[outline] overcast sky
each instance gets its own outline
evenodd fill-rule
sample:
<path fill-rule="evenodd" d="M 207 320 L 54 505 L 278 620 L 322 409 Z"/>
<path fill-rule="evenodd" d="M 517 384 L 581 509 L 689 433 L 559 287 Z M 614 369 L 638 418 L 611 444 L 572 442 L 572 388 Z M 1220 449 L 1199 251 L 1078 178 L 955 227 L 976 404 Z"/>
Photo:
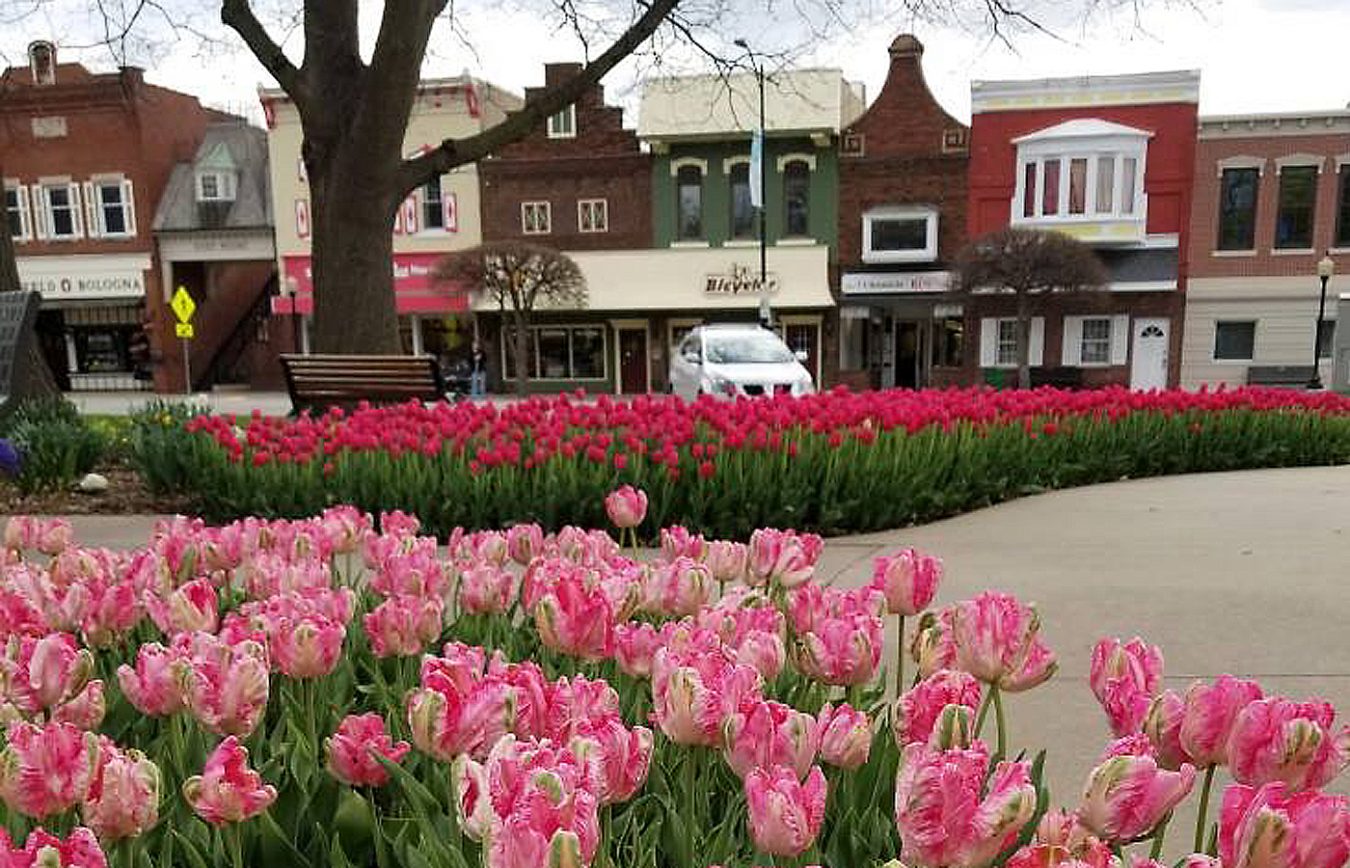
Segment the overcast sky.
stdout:
<path fill-rule="evenodd" d="M 925 67 L 930 86 L 950 112 L 965 119 L 969 114 L 969 82 L 973 79 L 1028 78 L 1183 69 L 1202 70 L 1202 114 L 1344 109 L 1350 101 L 1350 56 L 1345 43 L 1350 30 L 1350 0 L 1150 0 L 1141 22 L 1126 14 L 1098 16 L 1085 26 L 1075 19 L 1053 22 L 1055 35 L 1017 34 L 1011 48 L 993 39 L 978 25 L 940 26 L 898 17 L 849 38 L 837 39 L 801 56 L 802 64 L 841 67 L 848 76 L 866 83 L 869 100 L 876 95 L 886 73 L 888 43 L 899 32 L 912 31 L 926 44 Z M 577 59 L 576 46 L 537 15 L 478 9 L 464 22 L 474 41 L 471 53 L 440 32 L 427 74 L 457 74 L 465 69 L 517 92 L 542 80 L 541 62 Z M 198 41 L 186 38 L 157 57 L 148 74 L 153 81 L 196 94 L 211 104 L 256 113 L 256 89 L 266 76 L 247 53 L 212 52 L 206 57 Z M 63 21 L 30 17 L 23 28 L 5 26 L 0 46 L 11 60 L 22 55 L 22 44 L 47 29 L 67 29 Z M 632 107 L 637 64 L 626 64 L 607 83 L 615 98 Z M 379 4 L 368 4 L 371 20 L 377 20 Z M 106 52 L 89 58 L 106 64 Z"/>

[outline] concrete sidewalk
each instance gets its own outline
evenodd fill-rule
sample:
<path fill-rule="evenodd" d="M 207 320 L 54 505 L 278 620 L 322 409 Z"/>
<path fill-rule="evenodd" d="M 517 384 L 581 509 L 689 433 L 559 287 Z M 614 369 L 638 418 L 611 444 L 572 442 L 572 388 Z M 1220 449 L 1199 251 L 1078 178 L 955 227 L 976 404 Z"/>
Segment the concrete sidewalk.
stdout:
<path fill-rule="evenodd" d="M 1047 769 L 1055 800 L 1074 803 L 1088 771 L 1109 737 L 1106 721 L 1086 685 L 1090 650 L 1100 636 L 1142 636 L 1165 651 L 1168 686 L 1183 690 L 1190 680 L 1226 672 L 1258 677 L 1266 690 L 1301 698 L 1320 695 L 1350 714 L 1350 648 L 1345 639 L 1350 610 L 1344 575 L 1350 558 L 1350 467 L 1259 471 L 1140 480 L 1044 494 L 923 527 L 828 541 L 821 567 L 824 578 L 849 587 L 867 581 L 872 557 L 909 544 L 945 558 L 947 573 L 937 604 L 951 603 L 988 588 L 1005 589 L 1039 605 L 1045 637 L 1062 663 L 1052 682 L 1007 700 L 1013 745 L 1032 751 L 1051 746 Z M 121 547 L 143 542 L 151 524 L 148 518 L 81 517 L 73 520 L 83 543 Z M 1179 845 L 1192 818 L 1177 816 L 1175 842 Z M 890 624 L 884 661 L 894 660 L 894 624 Z"/>

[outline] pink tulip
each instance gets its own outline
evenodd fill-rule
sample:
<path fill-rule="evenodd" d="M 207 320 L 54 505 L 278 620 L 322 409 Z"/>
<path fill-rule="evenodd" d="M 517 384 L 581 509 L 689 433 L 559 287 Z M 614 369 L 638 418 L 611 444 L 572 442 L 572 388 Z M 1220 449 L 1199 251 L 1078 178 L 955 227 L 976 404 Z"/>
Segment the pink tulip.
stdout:
<path fill-rule="evenodd" d="M 103 681 L 95 679 L 89 682 L 79 694 L 53 709 L 51 715 L 53 721 L 71 724 L 84 731 L 96 731 L 103 721 L 106 711 Z"/>
<path fill-rule="evenodd" d="M 87 649 L 80 649 L 72 635 L 61 633 L 51 633 L 39 639 L 25 637 L 12 639 L 5 656 L 0 662 L 8 699 L 27 714 L 34 714 L 67 701 L 83 690 L 94 669 L 94 658 Z"/>
<path fill-rule="evenodd" d="M 245 821 L 261 813 L 276 799 L 277 793 L 273 786 L 264 784 L 259 774 L 247 766 L 248 752 L 234 736 L 228 736 L 208 757 L 203 774 L 191 777 L 183 783 L 183 794 L 193 811 L 206 822 L 218 826 Z"/>
<path fill-rule="evenodd" d="M 503 614 L 509 610 L 515 596 L 516 578 L 503 567 L 484 563 L 463 569 L 460 575 L 458 600 L 461 612 L 465 614 Z"/>
<path fill-rule="evenodd" d="M 1273 782 L 1283 782 L 1293 791 L 1319 788 L 1340 774 L 1350 760 L 1350 729 L 1333 730 L 1335 711 L 1330 703 L 1315 700 L 1301 703 L 1278 697 L 1249 702 L 1236 716 L 1228 744 L 1229 767 L 1234 780 L 1252 787 Z"/>
<path fill-rule="evenodd" d="M 342 624 L 318 614 L 309 614 L 293 618 L 280 618 L 273 624 L 269 644 L 273 660 L 283 674 L 297 679 L 322 677 L 332 672 L 341 656 L 346 631 Z"/>
<path fill-rule="evenodd" d="M 1026 691 L 1050 678 L 1057 668 L 1055 657 L 1039 636 L 1040 622 L 1034 608 L 1021 603 L 1013 595 L 999 592 L 985 592 L 953 607 L 952 638 L 955 647 L 956 665 L 982 681 L 1008 692 Z"/>
<path fill-rule="evenodd" d="M 1350 856 L 1350 803 L 1345 796 L 1324 794 L 1313 791 L 1293 792 L 1282 783 L 1271 783 L 1259 788 L 1235 785 L 1225 791 L 1219 822 L 1219 854 L 1223 868 L 1341 868 Z"/>
<path fill-rule="evenodd" d="M 728 764 L 739 777 L 744 778 L 754 769 L 770 769 L 781 766 L 793 769 L 801 779 L 814 763 L 821 738 L 816 718 L 778 702 L 760 700 L 749 704 L 728 716 L 723 724 L 723 753 Z"/>
<path fill-rule="evenodd" d="M 1227 762 L 1229 741 L 1238 716 L 1247 705 L 1264 697 L 1257 682 L 1222 674 L 1211 685 L 1195 682 L 1185 693 L 1184 710 L 1178 736 L 1180 744 L 1198 767 L 1221 765 Z"/>
<path fill-rule="evenodd" d="M 972 714 L 977 710 L 981 699 L 981 689 L 978 681 L 968 673 L 955 670 L 939 670 L 921 681 L 898 698 L 892 707 L 891 724 L 896 746 L 902 749 L 912 743 L 929 743 L 935 727 L 946 706 L 956 705 L 968 708 Z"/>
<path fill-rule="evenodd" d="M 1110 745 L 1102 762 L 1092 770 L 1087 781 L 1078 815 L 1086 828 L 1105 841 L 1123 844 L 1148 836 L 1191 790 L 1196 774 L 1193 766 L 1184 763 L 1177 772 L 1162 769 L 1149 751 L 1148 739 L 1133 735 Z"/>
<path fill-rule="evenodd" d="M 85 827 L 77 827 L 63 840 L 41 828 L 35 829 L 29 834 L 23 849 L 10 849 L 8 836 L 1 832 L 8 868 L 107 868 L 107 859 L 92 830 Z"/>
<path fill-rule="evenodd" d="M 406 715 L 413 743 L 421 752 L 448 763 L 463 753 L 482 758 L 499 738 L 511 730 L 515 692 L 498 679 L 476 679 L 458 682 L 439 671 L 428 672 L 424 664 L 423 687 L 409 693 L 406 702 Z"/>
<path fill-rule="evenodd" d="M 115 582 L 88 582 L 90 597 L 81 625 L 85 643 L 96 648 L 110 646 L 129 633 L 139 624 L 144 614 L 139 594 L 131 581 Z"/>
<path fill-rule="evenodd" d="M 574 573 L 563 577 L 550 589 L 544 593 L 534 607 L 535 624 L 542 642 L 548 647 L 565 654 L 587 660 L 602 660 L 612 655 L 614 614 L 611 605 L 602 590 L 597 587 L 587 587 L 583 579 Z"/>
<path fill-rule="evenodd" d="M 694 534 L 681 525 L 661 529 L 660 538 L 661 557 L 664 562 L 670 563 L 680 558 L 686 558 L 701 563 L 708 554 L 708 544 L 702 535 Z"/>
<path fill-rule="evenodd" d="M 41 726 L 25 722 L 10 723 L 6 736 L 6 746 L 0 754 L 0 797 L 12 811 L 39 819 L 68 810 L 86 799 L 97 787 L 100 758 L 100 743 L 98 737 L 69 724 L 51 723 Z"/>
<path fill-rule="evenodd" d="M 544 544 L 544 535 L 542 529 L 537 523 L 515 525 L 507 530 L 508 554 L 515 563 L 525 567 L 537 556 L 543 552 Z"/>
<path fill-rule="evenodd" d="M 246 737 L 256 729 L 266 708 L 269 692 L 269 666 L 265 648 L 255 641 L 243 641 L 230 646 L 207 634 L 196 634 L 189 658 L 191 670 L 188 676 L 186 696 L 188 709 L 205 728 L 216 734 Z"/>
<path fill-rule="evenodd" d="M 891 615 L 910 616 L 917 615 L 930 605 L 934 597 L 943 572 L 942 561 L 935 557 L 924 555 L 910 547 L 889 556 L 877 558 L 874 563 L 872 585 L 884 593 L 888 611 Z"/>
<path fill-rule="evenodd" d="M 637 678 L 647 678 L 651 677 L 653 657 L 663 641 L 661 633 L 652 625 L 647 623 L 631 622 L 616 625 L 614 629 L 614 657 L 621 671 L 630 676 Z"/>
<path fill-rule="evenodd" d="M 823 820 L 827 790 L 826 780 L 819 766 L 812 768 L 803 781 L 792 768 L 755 769 L 747 775 L 744 782 L 751 835 L 756 849 L 769 854 L 783 856 L 797 856 L 808 848 L 817 837 Z"/>
<path fill-rule="evenodd" d="M 487 835 L 495 816 L 488 792 L 489 784 L 485 767 L 465 754 L 454 758 L 451 768 L 451 783 L 459 829 L 474 842 L 482 842 Z"/>
<path fill-rule="evenodd" d="M 1036 792 L 1030 778 L 1030 765 L 1024 762 L 1000 762 L 985 785 L 989 761 L 988 749 L 978 741 L 968 749 L 937 751 L 917 742 L 904 748 L 896 780 L 895 820 L 903 843 L 902 857 L 909 864 L 971 868 L 986 865 L 1015 841 L 1036 808 Z"/>
<path fill-rule="evenodd" d="M 648 613 L 669 617 L 681 617 L 696 614 L 708 601 L 714 588 L 710 568 L 702 563 L 681 555 L 653 570 L 648 576 L 645 598 L 642 609 Z"/>
<path fill-rule="evenodd" d="M 522 743 L 508 736 L 498 743 L 486 763 L 487 788 L 494 816 L 485 850 L 486 868 L 530 868 L 547 865 L 578 866 L 589 864 L 599 845 L 598 801 L 587 785 L 587 768 L 567 749 L 559 750 L 547 744 Z"/>
<path fill-rule="evenodd" d="M 664 734 L 678 744 L 712 746 L 722 743 L 722 725 L 728 717 L 759 697 L 761 678 L 753 668 L 732 663 L 721 653 L 676 654 L 667 646 L 658 650 L 653 663 L 653 717 Z"/>
<path fill-rule="evenodd" d="M 704 561 L 708 566 L 715 581 L 722 585 L 735 582 L 744 581 L 748 565 L 748 549 L 745 544 L 727 541 L 713 541 L 708 544 L 707 554 Z"/>
<path fill-rule="evenodd" d="M 607 495 L 604 502 L 606 511 L 611 522 L 620 529 L 637 528 L 645 518 L 648 506 L 648 499 L 646 493 L 629 485 L 624 485 Z"/>
<path fill-rule="evenodd" d="M 1138 636 L 1127 642 L 1111 638 L 1102 638 L 1093 649 L 1090 667 L 1089 684 L 1094 694 L 1103 707 L 1115 736 L 1122 736 L 1139 731 L 1153 698 L 1157 694 L 1162 677 L 1163 657 L 1157 646 L 1149 646 Z"/>
<path fill-rule="evenodd" d="M 395 596 L 386 600 L 363 617 L 363 626 L 370 640 L 372 651 L 376 657 L 403 656 L 417 656 L 440 637 L 443 630 L 444 605 L 439 597 Z"/>
<path fill-rule="evenodd" d="M 823 540 L 816 534 L 798 534 L 794 531 L 781 531 L 774 529 L 760 529 L 753 532 L 749 545 L 748 583 L 754 585 L 774 583 L 789 589 L 799 587 L 812 578 L 823 547 Z"/>
<path fill-rule="evenodd" d="M 147 643 L 138 648 L 135 669 L 125 664 L 120 665 L 117 672 L 119 685 L 126 698 L 141 713 L 150 716 L 167 716 L 183 709 L 186 703 L 182 685 L 189 679 L 190 665 L 179 655 L 157 643 Z"/>
<path fill-rule="evenodd" d="M 784 668 L 786 661 L 786 648 L 780 633 L 760 630 L 753 630 L 745 633 L 733 647 L 736 660 L 740 664 L 752 667 L 768 682 L 775 680 Z"/>
<path fill-rule="evenodd" d="M 479 563 L 500 568 L 504 566 L 509 558 L 509 541 L 507 535 L 500 531 L 481 531 L 472 535 L 470 539 L 470 549 L 472 553 L 472 558 Z"/>
<path fill-rule="evenodd" d="M 109 741 L 103 744 L 100 775 L 101 784 L 80 807 L 84 823 L 104 842 L 139 836 L 153 827 L 157 822 L 161 780 L 159 768 L 141 752 L 133 749 L 124 751 L 117 748 Z"/>
<path fill-rule="evenodd" d="M 1151 744 L 1155 755 L 1162 767 L 1173 770 L 1179 769 L 1182 764 L 1189 763 L 1194 765 L 1195 761 L 1182 745 L 1180 735 L 1186 712 L 1186 701 L 1173 690 L 1165 690 L 1152 702 L 1144 720 L 1143 729 Z"/>
<path fill-rule="evenodd" d="M 816 719 L 820 737 L 820 757 L 823 762 L 838 768 L 855 769 L 866 763 L 869 755 L 872 737 L 871 723 L 866 714 L 844 703 L 834 708 L 827 702 Z"/>
<path fill-rule="evenodd" d="M 384 720 L 378 713 L 368 713 L 361 715 L 349 715 L 342 720 L 336 732 L 324 742 L 328 771 L 337 780 L 350 786 L 383 786 L 388 780 L 389 774 L 378 758 L 382 758 L 395 763 L 399 763 L 412 747 L 405 741 L 393 742 L 387 731 Z"/>
<path fill-rule="evenodd" d="M 148 613 L 158 628 L 170 638 L 180 633 L 200 631 L 214 633 L 218 626 L 217 595 L 210 582 L 205 579 L 196 579 L 179 587 L 164 597 L 152 594 L 147 596 L 145 602 Z"/>
<path fill-rule="evenodd" d="M 952 669 L 956 667 L 956 649 L 953 638 L 952 627 L 954 609 L 949 607 L 938 612 L 927 612 L 922 615 L 909 647 L 910 655 L 917 665 L 919 677 L 924 678 L 944 669 Z"/>
<path fill-rule="evenodd" d="M 62 552 L 71 545 L 74 536 L 71 524 L 66 519 L 56 519 L 40 520 L 34 519 L 35 527 L 35 547 L 42 553 L 49 556 L 56 556 Z"/>
<path fill-rule="evenodd" d="M 608 718 L 583 726 L 568 744 L 570 748 L 582 761 L 591 764 L 595 795 L 601 805 L 625 802 L 632 798 L 646 781 L 654 749 L 654 740 L 652 730 L 639 726 L 628 730 L 618 718 Z"/>
<path fill-rule="evenodd" d="M 800 636 L 799 652 L 796 659 L 797 668 L 806 676 L 826 684 L 845 686 L 863 684 L 875 678 L 880 662 L 884 627 L 879 617 L 859 614 L 845 617 L 821 619 L 812 630 Z"/>

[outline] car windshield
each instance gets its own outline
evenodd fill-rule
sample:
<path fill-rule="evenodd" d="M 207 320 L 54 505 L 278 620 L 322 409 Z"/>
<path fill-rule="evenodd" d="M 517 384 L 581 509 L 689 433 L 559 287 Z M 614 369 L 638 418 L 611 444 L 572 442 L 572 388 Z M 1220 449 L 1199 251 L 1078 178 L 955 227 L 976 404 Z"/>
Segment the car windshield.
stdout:
<path fill-rule="evenodd" d="M 716 364 L 760 363 L 782 363 L 795 361 L 795 357 L 779 338 L 768 332 L 738 332 L 729 334 L 709 334 L 705 336 L 705 352 L 707 361 Z"/>

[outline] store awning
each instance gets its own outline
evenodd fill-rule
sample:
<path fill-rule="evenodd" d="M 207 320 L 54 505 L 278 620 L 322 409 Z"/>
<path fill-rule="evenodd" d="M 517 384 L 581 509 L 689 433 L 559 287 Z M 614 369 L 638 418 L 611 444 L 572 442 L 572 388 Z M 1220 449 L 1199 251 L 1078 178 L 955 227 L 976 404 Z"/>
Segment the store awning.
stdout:
<path fill-rule="evenodd" d="M 468 287 L 462 285 L 433 280 L 432 274 L 435 264 L 444 254 L 438 253 L 394 254 L 393 273 L 397 310 L 399 314 L 442 314 L 463 312 L 469 309 Z M 285 315 L 297 311 L 305 316 L 313 313 L 313 286 L 311 260 L 308 256 L 283 256 L 283 273 L 282 294 L 272 299 L 272 313 Z"/>

